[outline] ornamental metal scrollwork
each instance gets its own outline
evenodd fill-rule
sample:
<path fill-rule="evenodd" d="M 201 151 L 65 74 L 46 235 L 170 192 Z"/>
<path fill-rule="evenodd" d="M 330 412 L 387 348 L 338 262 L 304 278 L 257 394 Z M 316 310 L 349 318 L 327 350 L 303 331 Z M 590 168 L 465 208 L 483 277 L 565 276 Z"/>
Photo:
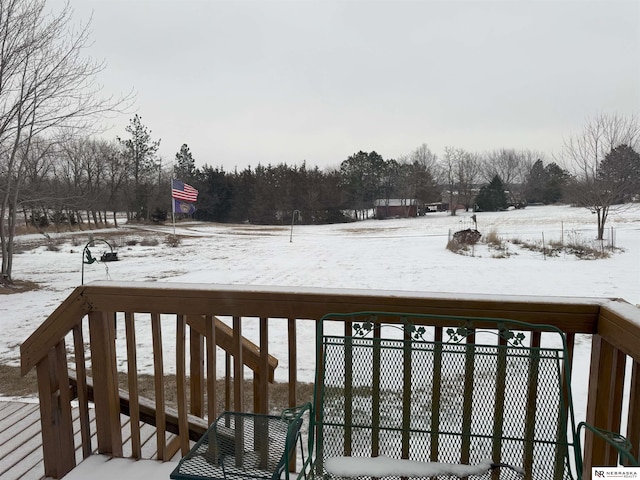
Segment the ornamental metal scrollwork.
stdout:
<path fill-rule="evenodd" d="M 354 336 L 358 336 L 363 337 L 367 335 L 374 330 L 375 326 L 373 322 L 367 321 L 369 322 L 364 322 L 361 324 L 357 323 L 353 324 Z"/>
<path fill-rule="evenodd" d="M 467 325 L 456 328 L 448 328 L 446 332 L 449 337 L 448 343 L 460 343 L 468 337 L 478 332 L 484 332 L 494 334 L 505 340 L 508 346 L 517 347 L 525 347 L 524 341 L 526 337 L 523 332 L 515 332 L 506 327 L 503 323 L 499 323 L 497 332 L 493 330 L 477 330 L 470 327 L 471 323 L 468 323 Z"/>
<path fill-rule="evenodd" d="M 523 342 L 525 339 L 525 335 L 521 332 L 515 333 L 501 324 L 498 335 L 506 341 L 508 345 L 512 346 L 516 346 L 523 347 L 525 346 Z"/>
<path fill-rule="evenodd" d="M 449 337 L 448 342 L 459 343 L 471 335 L 475 333 L 474 329 L 466 327 L 467 326 L 463 326 L 455 329 L 449 327 L 446 332 Z"/>
<path fill-rule="evenodd" d="M 387 327 L 395 328 L 402 331 L 413 340 L 426 340 L 424 336 L 426 334 L 426 330 L 424 326 L 417 326 L 408 321 L 405 317 L 402 320 L 402 325 L 398 324 L 383 324 Z M 353 323 L 354 336 L 359 337 L 365 337 L 376 328 L 380 328 L 381 324 L 377 324 L 372 321 L 366 321 L 361 324 L 357 323 Z"/>

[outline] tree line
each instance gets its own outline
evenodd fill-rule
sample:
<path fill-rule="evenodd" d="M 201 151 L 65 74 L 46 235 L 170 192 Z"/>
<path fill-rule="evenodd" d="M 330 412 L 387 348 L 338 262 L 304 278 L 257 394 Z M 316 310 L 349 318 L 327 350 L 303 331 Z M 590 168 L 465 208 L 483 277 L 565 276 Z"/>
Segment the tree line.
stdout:
<path fill-rule="evenodd" d="M 59 227 L 79 225 L 90 227 L 110 223 L 117 226 L 117 214 L 125 213 L 128 221 L 166 221 L 171 209 L 170 178 L 180 178 L 200 191 L 195 218 L 206 221 L 265 224 L 288 224 L 296 212 L 298 222 L 314 224 L 339 222 L 368 218 L 375 200 L 414 199 L 421 210 L 426 205 L 440 204 L 454 216 L 457 210 L 500 210 L 508 207 L 563 202 L 586 206 L 629 202 L 640 190 L 640 155 L 631 147 L 623 143 L 611 149 L 600 161 L 597 174 L 589 183 L 553 162 L 545 162 L 543 153 L 529 150 L 501 149 L 480 154 L 453 147 L 446 147 L 441 157 L 424 144 L 397 159 L 386 159 L 376 152 L 359 151 L 342 160 L 338 167 L 321 169 L 306 163 L 248 166 L 241 170 L 225 171 L 224 167 L 205 164 L 199 168 L 188 146 L 183 144 L 170 164 L 162 165 L 157 154 L 160 141 L 154 139 L 140 116 L 135 115 L 125 129 L 127 135 L 111 140 L 73 137 L 48 139 L 34 136 L 28 151 L 16 153 L 21 165 L 21 189 L 13 208 L 25 224 L 40 228 L 52 225 Z M 590 197 L 604 192 L 608 195 L 607 199 Z M 8 182 L 0 176 L 0 182 Z"/>
<path fill-rule="evenodd" d="M 375 200 L 404 199 L 415 200 L 420 210 L 427 205 L 441 204 L 454 215 L 458 208 L 474 209 L 476 197 L 482 185 L 489 183 L 495 176 L 499 176 L 508 195 L 508 204 L 524 204 L 529 200 L 542 203 L 553 203 L 561 200 L 563 187 L 569 178 L 568 173 L 552 162 L 546 165 L 535 152 L 504 149 L 479 155 L 456 148 L 447 148 L 444 157 L 440 158 L 425 143 L 410 153 L 397 159 L 385 159 L 375 151 L 354 153 L 340 163 L 339 167 L 320 170 L 317 166 L 282 164 L 251 167 L 242 170 L 226 171 L 221 167 L 205 166 L 198 170 L 193 163 L 188 169 L 176 164 L 175 174 L 199 189 L 200 194 L 195 215 L 197 219 L 224 222 L 248 222 L 260 224 L 285 224 L 291 221 L 294 211 L 299 212 L 302 223 L 325 223 L 367 218 L 371 213 Z M 535 174 L 539 166 L 545 175 Z"/>

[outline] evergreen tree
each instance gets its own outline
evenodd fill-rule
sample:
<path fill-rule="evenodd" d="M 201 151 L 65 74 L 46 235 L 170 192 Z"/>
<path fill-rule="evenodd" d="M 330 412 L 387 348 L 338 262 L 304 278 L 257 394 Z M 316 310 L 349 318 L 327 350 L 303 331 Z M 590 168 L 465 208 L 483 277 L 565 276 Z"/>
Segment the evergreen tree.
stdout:
<path fill-rule="evenodd" d="M 198 206 L 194 216 L 195 219 L 206 221 L 223 222 L 230 221 L 231 210 L 233 206 L 234 196 L 232 177 L 224 171 L 223 167 L 215 168 L 205 165 L 194 184 L 196 184 L 199 191 Z"/>
<path fill-rule="evenodd" d="M 478 210 L 481 211 L 499 211 L 507 208 L 507 198 L 503 182 L 498 175 L 495 175 L 491 182 L 481 188 L 475 202 Z"/>
<path fill-rule="evenodd" d="M 562 197 L 564 189 L 570 178 L 570 174 L 554 163 L 544 166 L 542 160 L 537 160 L 532 167 L 526 178 L 526 199 L 528 203 L 540 203 L 549 204 L 558 202 Z"/>
<path fill-rule="evenodd" d="M 356 213 L 361 212 L 363 218 L 366 211 L 373 207 L 374 200 L 380 196 L 382 191 L 383 178 L 385 170 L 385 162 L 383 158 L 374 151 L 368 153 L 360 151 L 341 163 L 340 169 L 343 185 L 347 193 L 350 206 Z"/>
<path fill-rule="evenodd" d="M 160 167 L 156 165 L 155 155 L 159 147 L 160 140 L 152 141 L 151 132 L 142 122 L 142 118 L 136 114 L 125 129 L 131 138 L 123 139 L 117 138 L 123 148 L 125 156 L 133 182 L 130 196 L 129 207 L 136 219 L 148 218 L 148 201 L 153 183 L 153 174 L 155 169 Z"/>
<path fill-rule="evenodd" d="M 616 193 L 612 199 L 612 203 L 622 203 L 628 200 L 632 195 L 637 194 L 640 190 L 640 155 L 632 148 L 627 145 L 623 144 L 612 149 L 606 156 L 599 166 L 598 175 L 598 179 L 602 184 L 604 189 Z"/>
<path fill-rule="evenodd" d="M 544 201 L 545 192 L 548 182 L 548 177 L 542 160 L 538 159 L 531 168 L 526 178 L 526 185 L 525 192 L 527 203 L 543 203 Z"/>
<path fill-rule="evenodd" d="M 197 170 L 195 166 L 195 161 L 191 153 L 187 144 L 183 144 L 180 149 L 180 151 L 176 153 L 175 158 L 176 164 L 174 167 L 174 173 L 175 177 L 183 181 L 192 182 L 197 174 Z"/>
<path fill-rule="evenodd" d="M 547 184 L 544 192 L 543 203 L 548 204 L 559 202 L 563 196 L 565 187 L 570 183 L 571 176 L 567 171 L 563 169 L 554 162 L 545 166 L 545 170 L 547 179 Z"/>

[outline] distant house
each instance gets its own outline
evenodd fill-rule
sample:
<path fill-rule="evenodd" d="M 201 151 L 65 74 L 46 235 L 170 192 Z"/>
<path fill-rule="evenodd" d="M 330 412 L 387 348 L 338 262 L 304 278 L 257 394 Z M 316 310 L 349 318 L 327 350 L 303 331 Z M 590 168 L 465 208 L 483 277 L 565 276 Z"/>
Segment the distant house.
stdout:
<path fill-rule="evenodd" d="M 374 203 L 376 219 L 383 219 L 391 217 L 418 217 L 417 201 L 414 199 L 377 199 Z"/>

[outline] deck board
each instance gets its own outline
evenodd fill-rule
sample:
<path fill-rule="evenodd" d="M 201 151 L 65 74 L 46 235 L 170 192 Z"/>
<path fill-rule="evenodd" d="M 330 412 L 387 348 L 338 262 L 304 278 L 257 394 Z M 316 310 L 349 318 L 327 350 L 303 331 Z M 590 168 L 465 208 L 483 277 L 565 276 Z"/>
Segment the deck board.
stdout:
<path fill-rule="evenodd" d="M 39 405 L 32 400 L 8 399 L 0 399 L 0 479 L 5 480 L 45 480 Z M 146 459 L 157 459 L 157 450 L 155 438 L 155 427 L 147 424 L 141 424 L 142 457 Z M 76 447 L 76 464 L 80 464 L 83 459 L 79 415 L 79 408 L 75 407 L 71 409 L 74 428 L 74 440 Z M 129 417 L 123 415 L 121 420 L 123 427 L 123 436 L 125 440 L 123 451 L 125 457 L 131 456 L 130 423 Z M 95 410 L 91 407 L 89 411 L 91 427 L 91 445 L 94 453 L 97 447 L 97 440 L 95 430 Z M 167 434 L 167 442 L 175 435 Z M 179 454 L 174 459 L 180 459 Z"/>

